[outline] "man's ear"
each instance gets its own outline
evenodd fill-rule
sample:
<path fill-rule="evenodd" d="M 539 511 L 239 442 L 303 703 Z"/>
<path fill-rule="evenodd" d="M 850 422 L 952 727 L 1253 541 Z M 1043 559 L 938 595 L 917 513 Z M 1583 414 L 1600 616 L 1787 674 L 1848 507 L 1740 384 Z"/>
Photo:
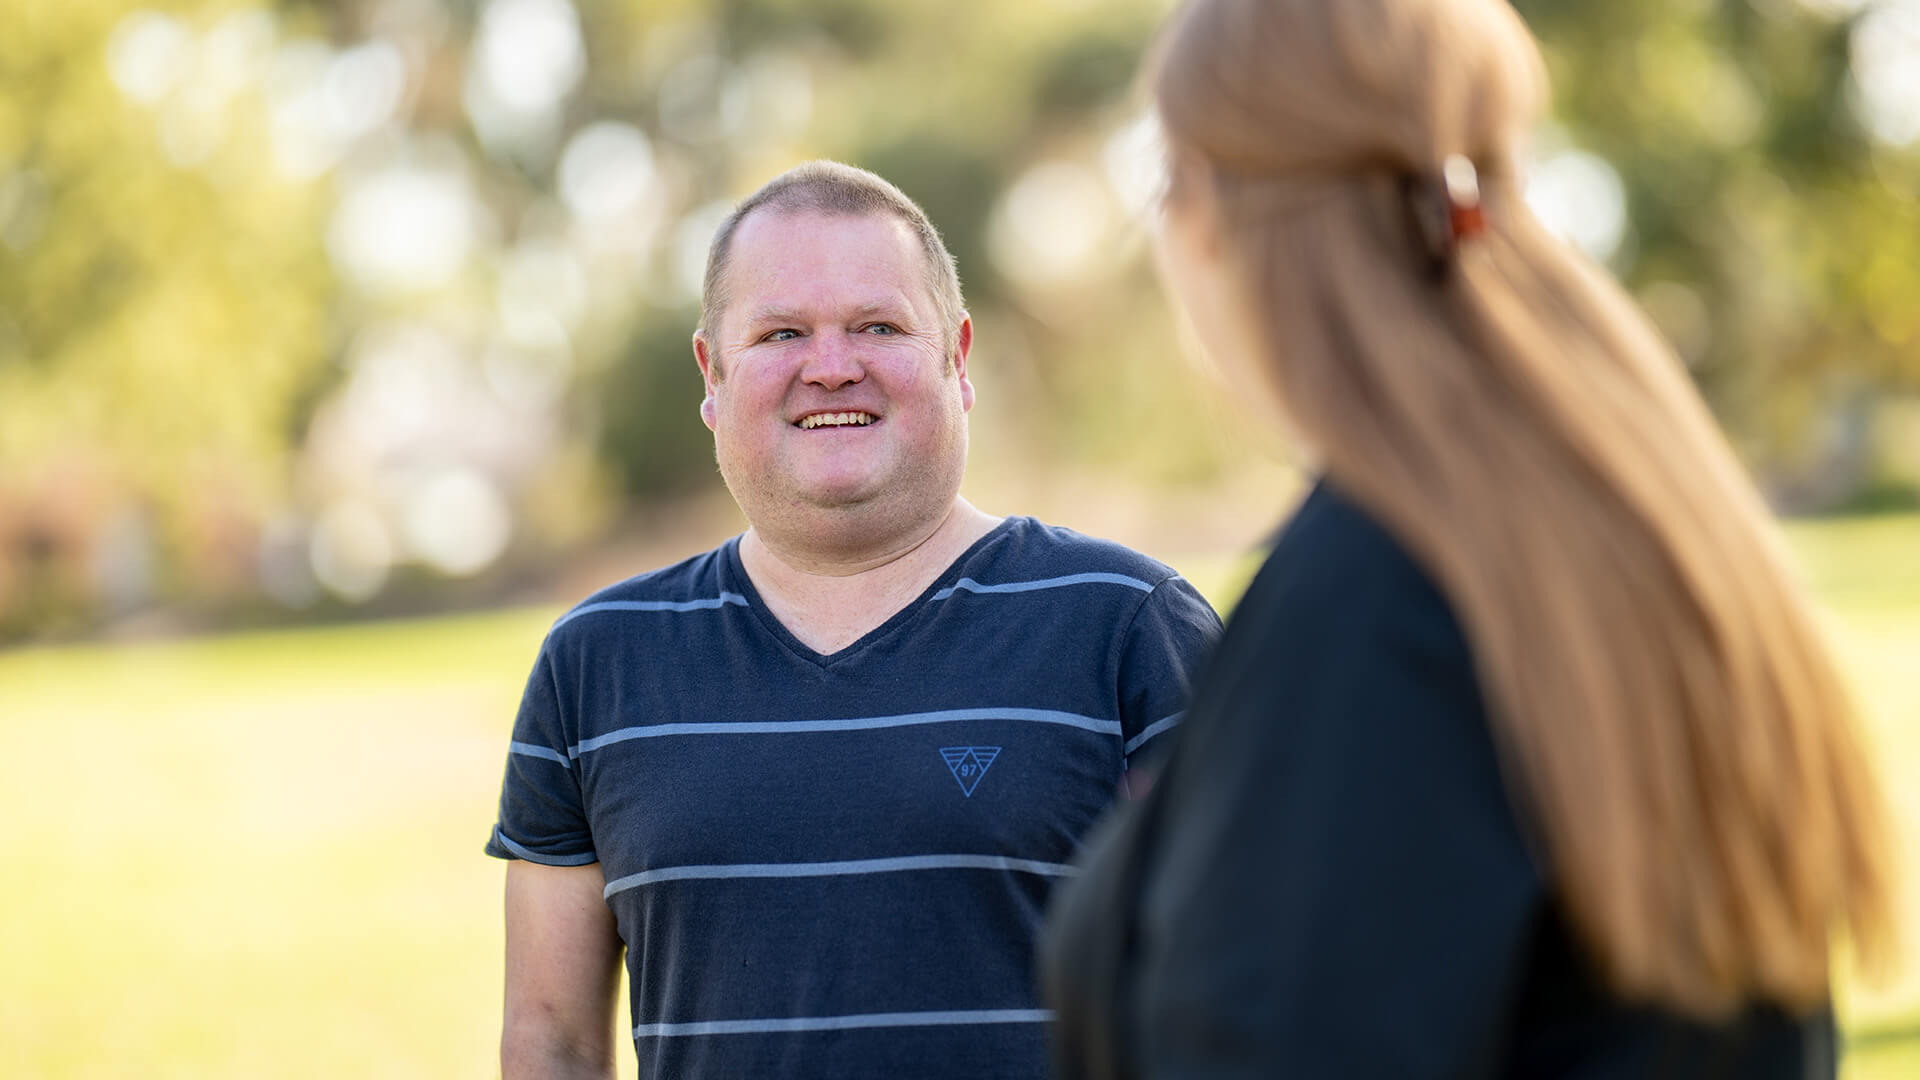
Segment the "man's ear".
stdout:
<path fill-rule="evenodd" d="M 963 411 L 970 410 L 975 400 L 975 391 L 967 374 L 967 359 L 970 352 L 973 334 L 970 316 L 963 313 L 963 318 L 954 338 L 955 344 L 952 356 L 952 365 L 959 381 Z"/>
<path fill-rule="evenodd" d="M 712 352 L 711 344 L 703 331 L 696 331 L 692 338 L 692 343 L 696 361 L 701 373 L 705 390 L 705 394 L 699 408 L 700 416 L 707 427 L 713 431 L 716 427 L 717 417 L 715 389 L 719 376 L 716 359 Z"/>

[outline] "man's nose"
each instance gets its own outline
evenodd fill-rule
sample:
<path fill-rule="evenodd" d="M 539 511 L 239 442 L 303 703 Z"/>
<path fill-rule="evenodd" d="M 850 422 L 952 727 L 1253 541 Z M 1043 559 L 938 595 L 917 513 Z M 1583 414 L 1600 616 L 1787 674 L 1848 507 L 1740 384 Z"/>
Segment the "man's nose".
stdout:
<path fill-rule="evenodd" d="M 801 372 L 804 381 L 830 391 L 864 380 L 865 371 L 854 342 L 844 333 L 834 332 L 817 335 Z"/>

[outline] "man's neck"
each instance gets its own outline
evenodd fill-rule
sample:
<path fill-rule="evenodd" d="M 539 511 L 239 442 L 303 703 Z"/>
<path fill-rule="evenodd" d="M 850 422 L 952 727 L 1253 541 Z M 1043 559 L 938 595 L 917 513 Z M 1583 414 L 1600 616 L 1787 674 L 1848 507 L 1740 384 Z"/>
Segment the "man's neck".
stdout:
<path fill-rule="evenodd" d="M 750 580 L 773 615 L 806 646 L 821 654 L 835 653 L 880 626 L 914 599 L 972 545 L 998 525 L 1001 519 L 982 512 L 957 497 L 947 513 L 929 532 L 900 536 L 891 542 L 862 551 L 824 553 L 770 543 L 759 531 L 750 529 L 742 538 L 739 554 Z"/>

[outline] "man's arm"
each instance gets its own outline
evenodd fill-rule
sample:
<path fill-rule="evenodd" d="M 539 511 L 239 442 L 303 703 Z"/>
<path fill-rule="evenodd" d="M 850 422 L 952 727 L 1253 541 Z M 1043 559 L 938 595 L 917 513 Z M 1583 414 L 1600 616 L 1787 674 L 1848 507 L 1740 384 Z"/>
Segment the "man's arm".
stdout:
<path fill-rule="evenodd" d="M 605 1080 L 614 1076 L 614 1022 L 622 947 L 612 913 L 603 899 L 604 877 L 600 864 L 559 868 L 515 859 L 508 864 L 505 891 L 505 1004 L 501 1051 L 502 1080 L 581 1077 Z"/>
<path fill-rule="evenodd" d="M 1195 672 L 1217 644 L 1222 629 L 1220 619 L 1202 595 L 1186 580 L 1175 575 L 1159 582 L 1145 598 L 1127 628 L 1121 658 L 1118 689 L 1126 771 L 1121 778 L 1121 795 L 1134 799 L 1145 796 L 1169 739 L 1163 737 L 1178 725 L 1187 706 Z"/>

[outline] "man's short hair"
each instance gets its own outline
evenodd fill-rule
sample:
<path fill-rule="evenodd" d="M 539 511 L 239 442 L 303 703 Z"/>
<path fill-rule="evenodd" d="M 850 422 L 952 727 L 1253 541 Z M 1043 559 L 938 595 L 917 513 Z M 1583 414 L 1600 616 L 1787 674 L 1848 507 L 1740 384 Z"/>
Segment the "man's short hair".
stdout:
<path fill-rule="evenodd" d="M 835 161 L 815 160 L 797 166 L 775 177 L 736 206 L 718 227 L 710 248 L 703 284 L 701 330 L 710 336 L 715 332 L 729 298 L 726 277 L 732 239 L 738 227 L 752 212 L 763 209 L 778 213 L 812 213 L 841 216 L 888 215 L 906 224 L 918 238 L 925 261 L 925 282 L 941 320 L 945 351 L 951 352 L 965 309 L 956 263 L 925 211 L 895 186 L 872 172 Z"/>

